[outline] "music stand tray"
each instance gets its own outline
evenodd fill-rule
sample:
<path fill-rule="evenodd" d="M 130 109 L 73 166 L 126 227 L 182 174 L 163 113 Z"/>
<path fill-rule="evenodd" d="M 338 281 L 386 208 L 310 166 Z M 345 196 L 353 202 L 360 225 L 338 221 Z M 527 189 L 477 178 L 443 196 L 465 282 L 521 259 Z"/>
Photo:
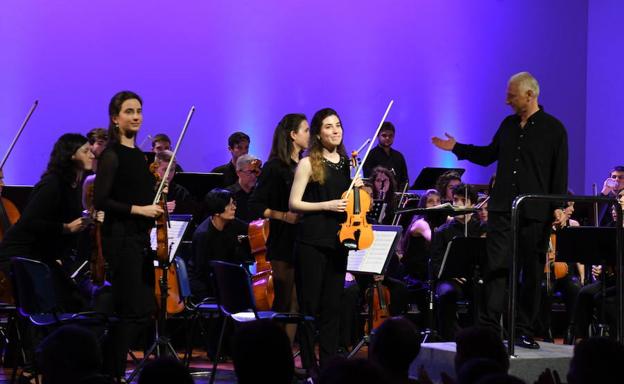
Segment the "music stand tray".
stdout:
<path fill-rule="evenodd" d="M 436 278 L 442 280 L 462 277 L 467 278 L 471 277 L 469 272 L 481 267 L 485 264 L 486 254 L 486 238 L 480 237 L 454 237 L 448 244 Z"/>
<path fill-rule="evenodd" d="M 384 274 L 390 260 L 389 256 L 393 254 L 400 240 L 402 232 L 402 227 L 398 226 L 384 225 L 372 225 L 374 234 L 374 240 L 372 245 L 367 249 L 354 251 L 354 250 L 349 251 L 347 266 L 347 271 L 355 273 L 370 274 Z"/>
<path fill-rule="evenodd" d="M 614 266 L 616 253 L 616 227 L 598 227 L 579 226 L 575 227 L 567 227 L 557 231 L 557 250 L 556 261 L 577 262 L 588 265 L 604 265 Z"/>

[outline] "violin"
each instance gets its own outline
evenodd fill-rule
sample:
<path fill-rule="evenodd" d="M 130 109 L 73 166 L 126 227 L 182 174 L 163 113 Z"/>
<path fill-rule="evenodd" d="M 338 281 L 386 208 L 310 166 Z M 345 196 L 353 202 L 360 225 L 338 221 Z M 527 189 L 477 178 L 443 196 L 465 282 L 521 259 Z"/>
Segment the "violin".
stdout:
<path fill-rule="evenodd" d="M 367 249 L 372 245 L 374 238 L 374 234 L 372 229 L 372 225 L 368 223 L 366 216 L 371 206 L 372 200 L 371 196 L 365 191 L 358 187 L 355 187 L 355 182 L 362 170 L 363 165 L 372 148 L 373 140 L 371 139 L 367 150 L 360 164 L 357 168 L 350 186 L 342 195 L 342 199 L 347 200 L 347 205 L 345 210 L 346 218 L 340 227 L 339 236 L 340 243 L 348 249 L 353 250 Z M 391 100 L 373 137 L 377 137 L 382 126 L 392 106 L 393 102 Z M 357 159 L 357 154 L 352 158 Z"/>
<path fill-rule="evenodd" d="M 162 305 L 161 287 L 164 277 L 164 271 L 166 271 L 167 288 L 166 297 L 166 314 L 175 314 L 183 311 L 185 307 L 185 303 L 181 298 L 179 290 L 179 283 L 177 275 L 177 269 L 175 263 L 170 263 L 168 234 L 169 218 L 166 203 L 166 194 L 162 192 L 158 204 L 163 209 L 163 213 L 156 220 L 156 236 L 157 240 L 156 257 L 158 262 L 161 267 L 155 269 L 155 295 L 159 306 Z M 160 176 L 157 171 L 158 163 L 155 162 L 150 165 L 150 169 L 154 174 L 159 182 Z"/>
<path fill-rule="evenodd" d="M 271 309 L 274 301 L 274 292 L 272 268 L 270 263 L 266 259 L 266 244 L 269 234 L 269 219 L 260 219 L 254 221 L 249 224 L 248 233 L 248 237 L 250 244 L 252 254 L 255 260 L 255 274 L 251 277 L 253 291 L 257 309 L 263 311 L 267 311 Z"/>
<path fill-rule="evenodd" d="M 368 289 L 366 295 L 373 294 L 372 305 L 372 325 L 373 329 L 379 327 L 386 319 L 390 317 L 389 309 L 390 300 L 391 298 L 389 289 L 379 282 L 375 282 L 372 288 L 373 292 L 371 293 Z M 368 329 L 369 322 L 366 322 L 365 329 L 365 333 L 369 334 L 371 330 Z"/>
<path fill-rule="evenodd" d="M 94 222 L 90 230 L 91 246 L 91 251 L 89 260 L 90 266 L 90 273 L 91 279 L 94 285 L 99 286 L 103 285 L 106 277 L 106 263 L 102 249 L 101 222 L 97 220 L 96 215 L 97 211 L 95 210 L 93 202 L 94 194 L 94 186 L 93 179 L 86 179 L 91 181 L 86 187 L 86 200 L 89 204 L 87 209 L 89 216 L 93 218 Z"/>
<path fill-rule="evenodd" d="M 158 164 L 155 160 L 150 166 L 150 170 L 156 178 L 158 185 L 153 204 L 159 204 L 164 213 L 158 217 L 156 223 L 157 246 L 156 255 L 159 267 L 155 269 L 155 275 L 157 283 L 155 286 L 155 293 L 158 305 L 162 307 L 166 301 L 166 309 L 165 314 L 174 314 L 183 311 L 185 307 L 184 301 L 180 294 L 178 277 L 176 265 L 170 261 L 170 250 L 168 234 L 169 220 L 168 210 L 166 204 L 166 195 L 164 192 L 165 184 L 176 158 L 179 147 L 183 139 L 191 119 L 195 111 L 195 107 L 193 105 L 189 112 L 168 165 L 162 178 L 157 172 Z M 161 290 L 161 285 L 167 288 L 164 294 Z"/>

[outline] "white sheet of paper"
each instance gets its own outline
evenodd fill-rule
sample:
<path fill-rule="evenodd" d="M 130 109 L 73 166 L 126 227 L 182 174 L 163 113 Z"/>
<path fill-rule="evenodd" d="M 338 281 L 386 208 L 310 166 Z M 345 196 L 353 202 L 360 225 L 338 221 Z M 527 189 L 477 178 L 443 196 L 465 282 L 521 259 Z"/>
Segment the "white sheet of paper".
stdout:
<path fill-rule="evenodd" d="M 396 238 L 401 232 L 389 231 L 374 231 L 374 242 L 368 249 L 355 251 L 349 251 L 347 267 L 347 271 L 353 272 L 366 273 L 372 273 L 381 274 L 387 257 Z"/>
<path fill-rule="evenodd" d="M 184 234 L 189 223 L 188 221 L 170 220 L 171 227 L 168 228 L 168 243 L 170 251 L 169 257 L 171 262 L 172 261 Z M 156 229 L 157 228 L 153 227 L 150 233 L 151 247 L 154 250 L 156 250 L 157 244 Z M 155 261 L 155 265 L 157 265 L 157 261 Z"/>

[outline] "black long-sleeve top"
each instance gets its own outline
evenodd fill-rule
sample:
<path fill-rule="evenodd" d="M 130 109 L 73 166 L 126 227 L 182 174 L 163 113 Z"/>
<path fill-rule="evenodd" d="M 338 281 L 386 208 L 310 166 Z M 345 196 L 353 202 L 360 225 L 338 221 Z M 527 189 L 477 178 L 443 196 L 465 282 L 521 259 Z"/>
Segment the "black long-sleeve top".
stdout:
<path fill-rule="evenodd" d="M 102 153 L 98 162 L 98 172 L 95 181 L 94 201 L 96 209 L 105 211 L 106 215 L 102 229 L 103 234 L 109 234 L 112 227 L 115 223 L 123 223 L 126 233 L 137 233 L 141 232 L 148 233 L 147 230 L 154 225 L 154 219 L 136 215 L 131 215 L 131 205 L 143 206 L 152 204 L 155 195 L 156 181 L 155 176 L 150 172 L 146 157 L 139 148 L 132 148 L 116 143 Z"/>
<path fill-rule="evenodd" d="M 377 166 L 382 166 L 392 171 L 395 175 L 399 189 L 401 189 L 404 184 L 408 182 L 408 171 L 405 159 L 401 152 L 397 151 L 390 147 L 390 152 L 388 155 L 380 145 L 371 150 L 363 166 L 363 171 L 364 177 L 369 177 L 373 169 Z"/>
<path fill-rule="evenodd" d="M 250 210 L 255 217 L 263 217 L 264 211 L 268 209 L 284 212 L 289 211 L 289 198 L 297 163 L 291 160 L 291 163 L 287 165 L 278 159 L 272 159 L 264 164 L 261 174 L 258 179 L 257 184 L 248 201 Z M 280 260 L 294 263 L 293 250 L 296 235 L 296 225 L 280 220 L 276 220 L 270 219 L 269 236 L 267 240 L 267 258 L 270 260 Z"/>
<path fill-rule="evenodd" d="M 13 256 L 23 256 L 49 262 L 61 258 L 76 249 L 79 236 L 78 234 L 63 234 L 63 224 L 68 223 L 80 217 L 82 212 L 81 197 L 81 185 L 74 187 L 55 172 L 43 176 L 35 186 L 19 220 L 6 232 L 3 240 L 0 244 L 0 260 L 4 261 Z"/>
<path fill-rule="evenodd" d="M 568 150 L 567 133 L 562 123 L 554 117 L 546 113 L 541 109 L 529 117 L 524 128 L 520 127 L 520 116 L 510 115 L 504 119 L 489 145 L 485 146 L 478 146 L 456 143 L 453 152 L 460 160 L 465 159 L 480 165 L 487 166 L 497 161 L 496 179 L 488 206 L 490 211 L 507 213 L 511 211 L 513 199 L 521 194 L 563 194 L 567 193 L 568 171 Z M 524 202 L 523 217 L 535 220 L 546 221 L 552 217 L 552 205 L 547 203 Z"/>
<path fill-rule="evenodd" d="M 210 275 L 211 269 L 209 263 L 210 261 L 217 260 L 240 264 L 248 260 L 242 245 L 238 241 L 237 236 L 247 232 L 246 227 L 241 221 L 235 220 L 229 223 L 220 231 L 213 225 L 211 217 L 207 217 L 197 228 L 193 236 L 192 246 L 193 252 L 188 266 L 189 280 L 193 297 L 200 300 L 213 295 L 211 280 Z"/>
<path fill-rule="evenodd" d="M 465 237 L 465 232 L 464 223 L 454 219 L 435 229 L 432 237 L 431 254 L 431 270 L 433 276 L 437 276 L 448 244 L 453 238 L 460 237 Z M 480 220 L 473 215 L 468 223 L 468 237 L 481 237 L 486 231 L 485 225 L 480 222 Z M 470 271 L 466 271 L 466 277 L 470 275 Z"/>

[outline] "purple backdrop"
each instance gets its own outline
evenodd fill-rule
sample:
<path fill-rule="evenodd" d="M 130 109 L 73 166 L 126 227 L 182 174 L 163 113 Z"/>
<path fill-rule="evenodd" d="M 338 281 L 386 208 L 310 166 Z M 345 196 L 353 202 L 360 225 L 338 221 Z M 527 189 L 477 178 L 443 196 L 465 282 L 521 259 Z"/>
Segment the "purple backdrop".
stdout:
<path fill-rule="evenodd" d="M 163 132 L 176 138 L 191 104 L 198 109 L 178 158 L 186 170 L 205 171 L 228 160 L 225 141 L 231 132 L 242 129 L 252 137 L 251 153 L 266 159 L 274 126 L 284 113 L 303 112 L 310 118 L 317 109 L 330 105 L 342 115 L 348 149 L 356 149 L 374 130 L 390 98 L 396 101 L 388 119 L 398 127 L 395 147 L 406 155 L 412 181 L 423 166 L 466 166 L 466 181 L 485 184 L 494 170 L 456 161 L 453 155 L 436 150 L 430 143 L 430 136 L 450 132 L 463 142 L 487 144 L 504 116 L 511 112 L 504 103 L 506 81 L 512 73 L 528 69 L 542 82 L 541 104 L 566 124 L 570 137 L 571 186 L 580 191 L 585 179 L 585 143 L 588 10 L 587 1 L 493 0 L 479 2 L 419 0 L 341 2 L 331 1 L 233 1 L 131 2 L 115 0 L 87 2 L 57 1 L 50 3 L 28 0 L 0 4 L 0 85 L 0 151 L 4 151 L 32 101 L 39 98 L 40 106 L 6 166 L 5 173 L 7 184 L 34 184 L 44 168 L 53 142 L 65 131 L 84 132 L 107 123 L 107 103 L 116 90 L 131 89 L 143 96 L 145 120 L 141 136 Z"/>
<path fill-rule="evenodd" d="M 624 78 L 622 70 L 624 63 L 624 26 L 621 22 L 624 18 L 624 2 L 616 0 L 602 0 L 589 2 L 588 33 L 587 107 L 585 181 L 585 186 L 588 193 L 592 183 L 596 183 L 599 190 L 612 167 L 616 165 L 624 165 L 624 156 L 621 149 L 624 138 L 624 129 L 622 129 L 622 106 L 624 102 Z"/>

